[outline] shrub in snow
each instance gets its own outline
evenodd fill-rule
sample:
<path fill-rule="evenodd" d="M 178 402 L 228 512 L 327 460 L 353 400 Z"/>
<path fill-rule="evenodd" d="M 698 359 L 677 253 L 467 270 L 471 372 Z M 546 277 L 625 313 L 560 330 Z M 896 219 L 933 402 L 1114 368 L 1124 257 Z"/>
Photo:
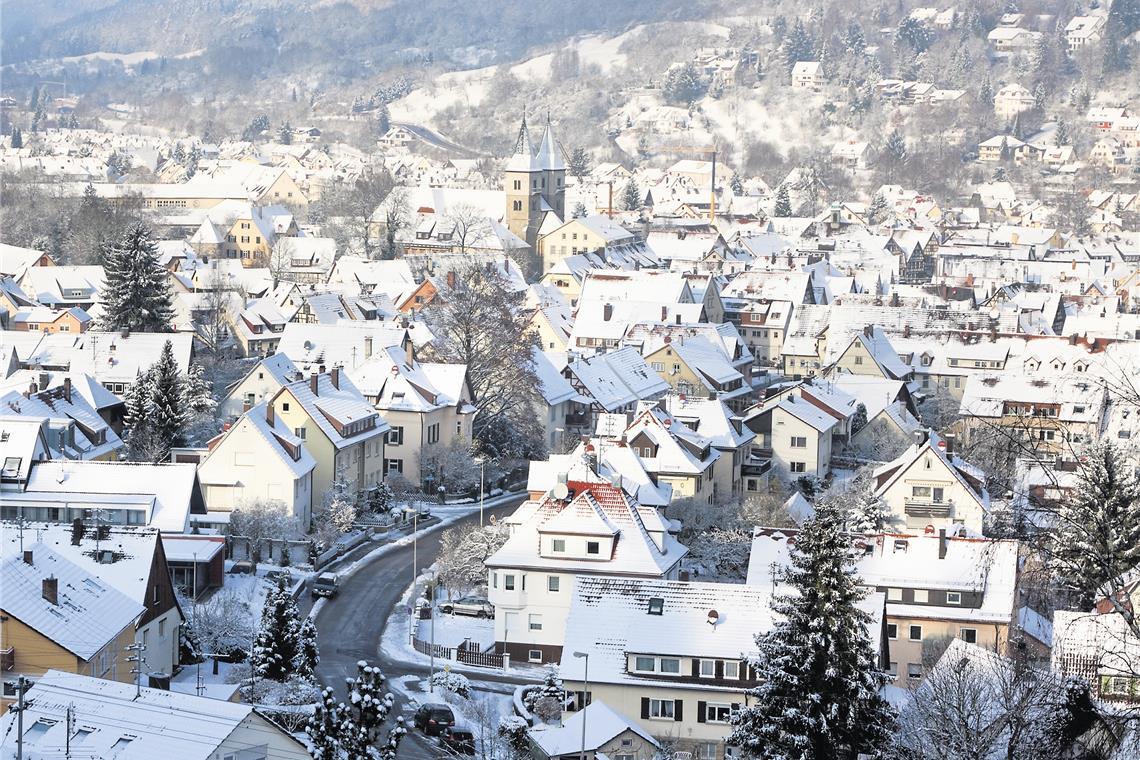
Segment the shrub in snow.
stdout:
<path fill-rule="evenodd" d="M 469 680 L 463 675 L 446 670 L 432 674 L 430 681 L 433 688 L 438 687 L 443 689 L 465 699 L 470 697 L 471 686 Z"/>
<path fill-rule="evenodd" d="M 556 666 L 551 665 L 546 668 L 543 682 L 540 686 L 524 693 L 523 700 L 527 710 L 544 722 L 552 722 L 558 719 L 561 715 L 564 705 L 566 693 Z"/>
<path fill-rule="evenodd" d="M 517 753 L 525 753 L 529 748 L 527 734 L 528 724 L 524 718 L 514 715 L 501 717 L 497 730 L 499 735 L 507 744 L 511 750 Z"/>

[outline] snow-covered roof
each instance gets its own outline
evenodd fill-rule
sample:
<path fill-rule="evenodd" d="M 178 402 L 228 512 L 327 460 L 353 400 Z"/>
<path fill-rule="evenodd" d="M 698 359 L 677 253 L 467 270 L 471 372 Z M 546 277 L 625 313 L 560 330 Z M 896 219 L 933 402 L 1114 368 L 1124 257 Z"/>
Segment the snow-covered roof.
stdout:
<path fill-rule="evenodd" d="M 627 731 L 632 732 L 653 747 L 660 747 L 659 743 L 636 722 L 620 715 L 602 701 L 592 701 L 584 709 L 572 713 L 557 725 L 541 723 L 529 730 L 530 738 L 547 757 L 555 758 L 575 755 L 581 751 L 592 752 Z"/>
<path fill-rule="evenodd" d="M 486 561 L 487 567 L 520 567 L 554 569 L 569 572 L 659 577 L 674 568 L 687 551 L 667 529 L 656 508 L 638 504 L 613 485 L 604 483 L 569 481 L 569 488 L 577 493 L 568 503 L 552 498 L 544 498 L 520 511 L 529 515 L 512 533 L 507 542 Z M 590 532 L 596 535 L 615 535 L 612 555 L 599 559 L 543 556 L 539 551 L 541 534 L 551 532 Z M 651 532 L 661 541 L 660 548 Z"/>
<path fill-rule="evenodd" d="M 607 411 L 614 411 L 637 401 L 659 397 L 668 391 L 669 384 L 652 370 L 639 353 L 630 346 L 618 350 L 569 362 L 568 368 L 592 399 Z"/>
<path fill-rule="evenodd" d="M 134 684 L 50 670 L 38 678 L 28 692 L 28 706 L 23 715 L 25 730 L 32 726 L 42 726 L 43 730 L 30 731 L 24 735 L 23 751 L 26 758 L 42 758 L 62 756 L 61 748 L 71 739 L 72 757 L 113 758 L 120 760 L 152 760 L 157 757 L 184 760 L 208 760 L 215 757 L 225 741 L 256 709 L 251 705 L 164 690 L 143 687 L 137 696 Z M 15 756 L 15 712 L 9 712 L 0 721 L 0 750 L 5 760 Z M 75 733 L 76 726 L 95 729 L 83 735 L 81 744 Z M 262 720 L 259 728 L 267 732 L 276 729 L 268 720 Z M 297 744 L 298 756 L 305 755 L 302 745 Z"/>
<path fill-rule="evenodd" d="M 836 426 L 839 421 L 833 416 L 817 406 L 802 400 L 797 400 L 789 395 L 780 400 L 775 408 L 794 417 L 821 433 L 826 433 Z"/>
<path fill-rule="evenodd" d="M 309 417 L 320 429 L 333 446 L 339 449 L 357 443 L 361 434 L 370 437 L 388 432 L 390 426 L 367 401 L 344 372 L 340 372 L 335 382 L 332 373 L 318 374 L 315 378 L 315 392 L 313 386 L 313 377 L 287 384 L 277 391 L 270 403 L 276 403 L 276 399 L 282 394 L 287 393 L 293 397 Z M 373 426 L 345 436 L 338 427 L 368 419 L 374 419 Z"/>
<path fill-rule="evenodd" d="M 27 563 L 19 552 L 4 558 L 0 564 L 0 586 L 4 595 L 0 601 L 4 612 L 83 660 L 88 660 L 117 637 L 120 632 L 134 623 L 145 610 L 144 604 L 134 600 L 108 582 L 92 574 L 43 543 L 34 543 L 24 550 L 31 553 L 32 563 Z M 56 583 L 56 602 L 45 599 L 44 581 L 53 578 Z"/>

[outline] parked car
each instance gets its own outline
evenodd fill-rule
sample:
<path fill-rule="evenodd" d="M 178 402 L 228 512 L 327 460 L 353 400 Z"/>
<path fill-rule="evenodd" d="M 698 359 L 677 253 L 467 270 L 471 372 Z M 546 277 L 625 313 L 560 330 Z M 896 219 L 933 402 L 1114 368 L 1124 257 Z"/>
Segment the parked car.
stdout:
<path fill-rule="evenodd" d="M 312 598 L 323 597 L 331 598 L 336 596 L 338 592 L 338 577 L 335 573 L 325 572 L 318 575 L 314 580 L 311 590 L 311 594 Z"/>
<path fill-rule="evenodd" d="M 268 581 L 274 585 L 276 585 L 280 577 L 286 577 L 287 584 L 291 579 L 291 574 L 289 570 L 271 570 L 266 572 L 265 577 Z"/>
<path fill-rule="evenodd" d="M 475 755 L 475 739 L 473 730 L 465 725 L 456 725 L 443 729 L 440 733 L 438 739 L 440 746 L 447 749 L 456 754 Z"/>
<path fill-rule="evenodd" d="M 444 602 L 439 605 L 440 611 L 447 614 L 469 615 L 481 618 L 493 617 L 495 612 L 494 605 L 484 598 L 470 596 Z"/>
<path fill-rule="evenodd" d="M 254 570 L 253 563 L 247 560 L 234 561 L 228 572 L 230 574 L 253 574 Z"/>
<path fill-rule="evenodd" d="M 445 729 L 455 725 L 454 714 L 449 706 L 441 703 L 430 703 L 421 706 L 414 715 L 413 725 L 422 730 L 427 736 L 437 736 Z"/>

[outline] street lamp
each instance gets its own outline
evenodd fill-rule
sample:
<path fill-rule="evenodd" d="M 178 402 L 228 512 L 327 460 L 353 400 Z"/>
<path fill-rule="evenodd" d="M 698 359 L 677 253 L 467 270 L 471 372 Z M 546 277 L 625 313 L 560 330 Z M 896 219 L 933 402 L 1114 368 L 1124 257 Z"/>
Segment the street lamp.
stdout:
<path fill-rule="evenodd" d="M 475 460 L 479 463 L 480 469 L 480 489 L 479 500 L 480 528 L 482 528 L 484 524 L 484 495 L 485 491 L 484 480 L 486 458 L 480 457 Z"/>
<path fill-rule="evenodd" d="M 581 750 L 580 760 L 586 760 L 586 719 L 585 710 L 588 691 L 588 653 L 579 651 L 574 651 L 572 655 L 576 658 L 584 658 L 584 684 L 580 709 L 582 713 L 582 727 Z"/>

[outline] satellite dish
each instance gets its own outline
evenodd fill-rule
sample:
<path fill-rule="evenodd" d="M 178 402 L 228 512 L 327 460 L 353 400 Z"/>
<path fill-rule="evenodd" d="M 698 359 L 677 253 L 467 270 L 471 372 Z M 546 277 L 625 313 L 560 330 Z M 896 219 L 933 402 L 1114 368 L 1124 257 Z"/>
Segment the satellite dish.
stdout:
<path fill-rule="evenodd" d="M 552 495 L 559 500 L 565 500 L 569 492 L 568 486 L 564 483 L 558 483 L 552 490 Z"/>

